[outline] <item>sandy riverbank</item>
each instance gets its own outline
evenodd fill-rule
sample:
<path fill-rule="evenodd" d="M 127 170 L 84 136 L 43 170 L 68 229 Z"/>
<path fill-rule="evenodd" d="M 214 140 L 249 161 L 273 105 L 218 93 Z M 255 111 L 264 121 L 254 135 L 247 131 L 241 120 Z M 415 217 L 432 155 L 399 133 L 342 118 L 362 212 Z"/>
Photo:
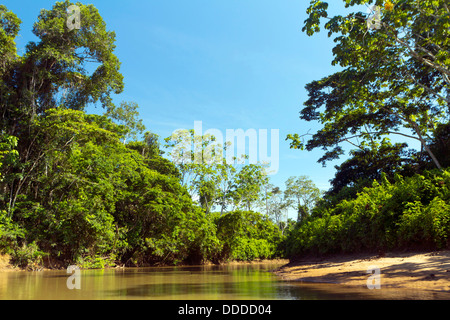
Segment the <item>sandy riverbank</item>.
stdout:
<path fill-rule="evenodd" d="M 375 266 L 380 269 L 380 283 L 382 288 L 400 288 L 418 290 L 423 290 L 450 293 L 450 251 L 438 251 L 440 252 L 420 253 L 393 253 L 387 254 L 381 257 L 372 255 L 350 255 L 324 259 L 305 259 L 294 262 L 282 267 L 275 272 L 278 275 L 284 280 L 289 281 L 298 281 L 308 283 L 330 283 L 362 288 L 367 288 L 367 283 L 371 274 L 366 272 L 370 267 Z"/>

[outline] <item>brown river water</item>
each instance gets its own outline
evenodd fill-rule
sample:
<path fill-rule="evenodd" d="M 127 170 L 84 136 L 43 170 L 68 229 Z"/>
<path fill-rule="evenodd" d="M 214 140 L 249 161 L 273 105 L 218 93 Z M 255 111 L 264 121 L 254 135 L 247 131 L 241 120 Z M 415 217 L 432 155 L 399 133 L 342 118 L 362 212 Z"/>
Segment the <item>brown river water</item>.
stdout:
<path fill-rule="evenodd" d="M 110 269 L 100 270 L 80 270 L 75 280 L 75 274 L 70 274 L 65 271 L 17 272 L 0 272 L 0 300 L 128 300 L 155 299 L 170 300 L 297 300 L 352 299 L 432 299 L 429 293 L 386 289 L 378 290 L 370 290 L 366 288 L 348 288 L 334 284 L 322 284 L 287 282 L 282 281 L 275 275 L 271 271 L 282 265 L 278 263 L 265 263 L 263 264 L 208 266 L 171 267 Z"/>

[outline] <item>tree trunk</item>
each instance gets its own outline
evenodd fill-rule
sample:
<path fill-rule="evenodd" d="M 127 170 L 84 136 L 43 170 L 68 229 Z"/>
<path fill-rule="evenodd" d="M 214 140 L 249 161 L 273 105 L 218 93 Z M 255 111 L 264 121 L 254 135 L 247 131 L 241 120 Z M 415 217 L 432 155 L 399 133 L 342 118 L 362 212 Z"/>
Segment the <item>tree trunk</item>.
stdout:
<path fill-rule="evenodd" d="M 415 122 L 412 122 L 413 127 L 418 136 L 419 139 L 422 145 L 430 156 L 437 167 L 438 169 L 442 170 L 442 167 L 440 163 L 436 157 L 427 144 L 422 135 L 418 126 Z"/>

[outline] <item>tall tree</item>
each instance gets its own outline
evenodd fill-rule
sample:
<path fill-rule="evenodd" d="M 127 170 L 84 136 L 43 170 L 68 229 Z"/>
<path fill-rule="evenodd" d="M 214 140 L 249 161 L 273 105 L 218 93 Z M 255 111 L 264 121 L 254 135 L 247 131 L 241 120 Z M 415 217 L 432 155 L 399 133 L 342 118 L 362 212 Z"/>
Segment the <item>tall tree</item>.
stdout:
<path fill-rule="evenodd" d="M 10 76 L 9 74 L 14 63 L 18 61 L 17 48 L 16 50 L 15 38 L 19 35 L 21 20 L 12 12 L 8 10 L 6 6 L 0 4 L 0 78 L 1 92 L 4 93 L 11 90 L 6 86 L 7 83 L 6 79 Z M 3 104 L 5 98 L 2 94 L 0 98 L 1 104 Z"/>
<path fill-rule="evenodd" d="M 168 155 L 177 167 L 180 173 L 180 183 L 187 188 L 192 197 L 199 199 L 201 188 L 205 192 L 209 193 L 209 197 L 217 193 L 212 191 L 211 184 L 207 181 L 216 180 L 217 172 L 216 168 L 224 162 L 223 154 L 224 147 L 220 143 L 216 143 L 215 137 L 208 134 L 203 136 L 196 134 L 193 129 L 190 130 L 177 130 L 170 136 L 164 139 L 166 143 L 164 147 L 169 148 Z"/>
<path fill-rule="evenodd" d="M 269 184 L 271 190 L 268 195 L 267 206 L 268 214 L 275 223 L 283 233 L 288 224 L 288 210 L 291 205 L 291 200 L 285 197 L 283 192 L 280 188 L 273 185 Z"/>
<path fill-rule="evenodd" d="M 235 207 L 243 207 L 245 210 L 250 211 L 252 207 L 259 199 L 260 194 L 262 187 L 268 182 L 268 177 L 265 171 L 265 165 L 257 164 L 248 164 L 241 167 L 238 171 L 236 178 L 234 190 L 232 191 L 234 202 Z"/>
<path fill-rule="evenodd" d="M 360 187 L 371 186 L 374 180 L 379 180 L 383 173 L 389 178 L 394 178 L 395 174 L 400 174 L 404 176 L 410 176 L 415 172 L 415 168 L 418 164 L 414 156 L 414 152 L 410 150 L 406 150 L 407 144 L 401 143 L 391 144 L 389 140 L 384 140 L 380 143 L 376 142 L 370 145 L 363 145 L 364 149 L 355 149 L 350 152 L 351 157 L 338 166 L 334 166 L 337 170 L 335 176 L 330 182 L 332 187 L 327 194 L 336 194 L 345 187 L 353 187 L 359 184 Z M 359 190 L 355 190 L 355 193 L 361 190 Z"/>
<path fill-rule="evenodd" d="M 217 173 L 218 173 L 216 182 L 218 195 L 217 196 L 217 203 L 220 208 L 221 216 L 225 212 L 227 208 L 232 202 L 232 193 L 236 177 L 237 171 L 236 167 L 234 165 L 227 162 L 226 158 L 224 158 L 222 163 L 217 165 Z"/>
<path fill-rule="evenodd" d="M 103 107 L 111 106 L 113 93 L 120 93 L 123 89 L 123 76 L 119 73 L 120 62 L 114 54 L 115 44 L 115 32 L 107 31 L 106 25 L 96 8 L 92 5 L 76 4 L 80 9 L 81 20 L 80 29 L 70 30 L 67 25 L 68 14 L 66 9 L 73 4 L 67 0 L 55 4 L 51 10 L 42 9 L 37 21 L 33 26 L 33 34 L 40 40 L 27 44 L 25 54 L 21 57 L 15 57 L 14 38 L 18 33 L 20 20 L 2 6 L 0 10 L 2 25 L 0 33 L 0 39 L 5 55 L 2 54 L 3 80 L 0 113 L 2 123 L 13 136 L 19 134 L 28 128 L 31 120 L 37 115 L 62 104 L 67 108 L 82 110 L 87 104 L 100 102 Z M 92 65 L 95 69 L 92 73 L 88 71 Z M 7 89 L 8 95 L 3 91 Z"/>
<path fill-rule="evenodd" d="M 230 204 L 233 208 L 243 208 L 248 211 L 258 199 L 261 188 L 268 180 L 264 165 L 258 164 L 236 165 L 237 157 L 233 158 L 230 164 L 225 156 L 228 145 L 220 144 L 213 135 L 208 134 L 201 136 L 193 130 L 178 130 L 165 139 L 166 147 L 170 149 L 168 153 L 181 173 L 180 181 L 188 190 L 193 198 L 198 201 L 207 212 L 216 205 L 220 205 L 222 214 Z M 246 156 L 242 154 L 238 160 L 245 160 Z"/>
<path fill-rule="evenodd" d="M 334 59 L 332 64 L 341 66 L 342 70 L 320 80 L 311 82 L 306 87 L 310 96 L 301 112 L 301 119 L 308 121 L 319 121 L 323 127 L 306 142 L 304 137 L 309 134 L 290 134 L 287 139 L 291 141 L 291 147 L 310 150 L 320 147 L 326 151 L 320 162 L 336 159 L 344 153 L 341 143 L 345 141 L 359 148 L 361 140 L 381 139 L 387 135 L 398 135 L 419 141 L 437 167 L 442 168 L 440 161 L 432 151 L 427 142 L 433 139 L 439 123 L 447 123 L 450 115 L 450 20 L 449 7 L 446 1 L 438 1 L 400 0 L 395 5 L 371 0 L 343 1 L 348 8 L 358 5 L 377 5 L 381 7 L 382 15 L 378 28 L 369 29 L 367 25 L 368 14 L 357 11 L 344 16 L 328 17 L 328 3 L 320 0 L 312 0 L 307 12 L 309 16 L 303 29 L 309 35 L 319 32 L 322 17 L 329 20 L 324 26 L 330 36 L 337 35 L 334 40 L 337 44 L 333 49 Z"/>
<path fill-rule="evenodd" d="M 18 33 L 21 21 L 3 6 L 0 7 L 0 38 L 2 54 L 0 70 L 0 130 L 8 135 L 17 137 L 19 142 L 17 148 L 20 158 L 19 164 L 13 169 L 16 179 L 9 182 L 10 198 L 10 211 L 14 208 L 15 201 L 22 189 L 28 185 L 40 164 L 46 156 L 43 145 L 39 143 L 37 136 L 33 135 L 35 122 L 49 110 L 62 105 L 67 109 L 81 110 L 91 103 L 100 103 L 104 108 L 112 107 L 112 94 L 117 94 L 123 91 L 123 76 L 119 73 L 120 63 L 114 53 L 115 32 L 107 31 L 106 24 L 94 6 L 76 3 L 80 10 L 81 20 L 80 29 L 69 30 L 67 23 L 68 16 L 67 9 L 72 3 L 67 0 L 55 4 L 51 10 L 42 9 L 37 21 L 33 26 L 33 32 L 39 41 L 27 43 L 24 56 L 17 56 L 14 40 Z M 94 71 L 88 72 L 93 65 Z"/>
<path fill-rule="evenodd" d="M 116 106 L 112 104 L 108 106 L 105 115 L 113 120 L 124 128 L 125 134 L 123 139 L 123 143 L 126 144 L 127 140 L 131 139 L 136 140 L 139 134 L 141 134 L 145 131 L 145 127 L 142 120 L 139 117 L 138 107 L 139 108 L 138 104 L 134 102 L 121 102 L 120 106 Z M 151 135 L 147 137 L 151 139 Z"/>
<path fill-rule="evenodd" d="M 306 176 L 301 176 L 297 177 L 290 177 L 286 182 L 285 198 L 291 200 L 292 207 L 297 210 L 298 216 L 298 221 L 303 221 L 309 214 L 314 205 L 318 200 L 321 194 L 320 189 L 316 187 L 313 181 Z"/>

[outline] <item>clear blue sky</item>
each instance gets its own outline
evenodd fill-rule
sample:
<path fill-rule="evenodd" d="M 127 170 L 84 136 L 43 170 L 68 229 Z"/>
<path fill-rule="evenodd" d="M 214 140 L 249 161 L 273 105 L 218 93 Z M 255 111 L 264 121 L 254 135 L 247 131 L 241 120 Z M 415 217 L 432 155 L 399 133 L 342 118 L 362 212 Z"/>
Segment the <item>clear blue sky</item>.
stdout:
<path fill-rule="evenodd" d="M 329 188 L 329 180 L 335 175 L 334 162 L 324 168 L 317 162 L 323 151 L 312 152 L 291 150 L 285 139 L 287 134 L 313 132 L 318 129 L 318 125 L 299 120 L 299 112 L 308 96 L 304 88 L 307 83 L 337 71 L 331 67 L 333 41 L 322 34 L 310 37 L 301 31 L 309 2 L 304 0 L 163 0 L 143 1 L 91 0 L 81 2 L 94 4 L 107 24 L 107 29 L 117 32 L 116 53 L 122 64 L 121 71 L 125 78 L 125 89 L 123 94 L 115 97 L 115 101 L 133 101 L 139 104 L 141 116 L 147 128 L 165 138 L 178 128 L 192 129 L 195 121 L 203 121 L 203 129 L 216 128 L 225 133 L 226 129 L 280 129 L 280 166 L 278 174 L 271 177 L 273 183 L 283 188 L 288 176 L 308 175 L 323 191 Z M 41 8 L 50 9 L 56 1 L 38 0 L 3 0 L 3 4 L 18 15 L 23 22 L 17 45 L 23 50 L 27 42 L 33 39 L 31 31 Z M 342 10 L 341 4 L 336 8 Z"/>

